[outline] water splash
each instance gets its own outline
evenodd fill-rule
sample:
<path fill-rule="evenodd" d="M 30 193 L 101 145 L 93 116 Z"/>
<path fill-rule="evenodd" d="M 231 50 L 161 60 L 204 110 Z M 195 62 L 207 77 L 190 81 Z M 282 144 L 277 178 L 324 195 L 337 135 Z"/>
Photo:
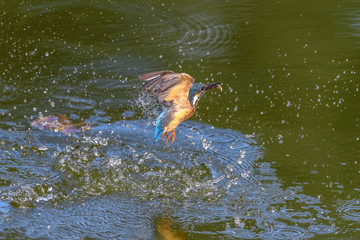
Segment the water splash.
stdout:
<path fill-rule="evenodd" d="M 0 189 L 3 200 L 18 208 L 35 207 L 35 211 L 42 212 L 41 216 L 46 218 L 52 236 L 59 234 L 51 223 L 64 224 L 61 220 L 51 221 L 60 214 L 68 221 L 66 234 L 85 234 L 78 229 L 94 228 L 93 221 L 108 222 L 112 227 L 117 215 L 102 213 L 109 212 L 109 206 L 114 211 L 112 203 L 94 210 L 97 201 L 104 202 L 119 195 L 124 202 L 115 209 L 130 208 L 128 204 L 139 204 L 140 211 L 148 212 L 150 220 L 159 212 L 168 214 L 182 232 L 196 236 L 202 232 L 197 228 L 203 223 L 214 227 L 214 237 L 237 237 L 254 236 L 258 238 L 272 237 L 282 239 L 289 237 L 296 239 L 307 238 L 313 235 L 316 229 L 306 229 L 308 225 L 328 225 L 326 221 L 328 212 L 321 207 L 319 199 L 301 194 L 301 189 L 293 188 L 283 189 L 269 163 L 256 164 L 262 153 L 255 139 L 229 129 L 218 129 L 202 123 L 187 121 L 177 128 L 177 138 L 174 144 L 166 145 L 164 141 L 155 146 L 151 145 L 154 129 L 154 125 L 144 121 L 122 121 L 113 125 L 100 124 L 77 138 L 50 131 L 16 132 L 15 134 L 3 134 L 5 137 L 1 145 L 0 158 L 11 159 L 19 154 L 23 156 L 21 163 L 15 163 L 11 160 L 3 161 L 2 182 L 9 180 L 8 184 Z M 72 201 L 71 207 L 76 214 L 70 214 L 66 211 L 49 206 L 67 204 Z M 130 217 L 135 226 L 144 224 L 148 220 L 135 214 Z M 287 207 L 287 202 L 295 202 L 305 210 L 295 212 Z M 103 236 L 115 236 L 116 231 L 112 231 L 105 227 L 109 231 Z M 120 235 L 125 236 L 132 233 L 120 230 Z M 321 213 L 323 221 L 313 216 Z M 89 211 L 83 212 L 88 208 L 93 208 L 94 212 Z M 45 232 L 38 230 L 41 237 Z M 150 233 L 143 231 L 143 237 Z"/>

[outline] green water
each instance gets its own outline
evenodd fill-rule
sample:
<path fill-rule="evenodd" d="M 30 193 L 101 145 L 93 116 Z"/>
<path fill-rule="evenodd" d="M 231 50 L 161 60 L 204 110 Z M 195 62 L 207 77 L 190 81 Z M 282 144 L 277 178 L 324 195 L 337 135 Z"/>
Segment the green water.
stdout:
<path fill-rule="evenodd" d="M 189 239 L 357 239 L 360 226 L 359 167 L 360 117 L 359 96 L 360 4 L 354 1 L 149 1 L 4 1 L 0 3 L 0 238 L 101 239 L 172 239 L 164 234 L 163 221 L 170 222 L 170 232 Z M 203 96 L 192 120 L 178 126 L 175 144 L 166 146 L 162 138 L 157 145 L 152 146 L 156 106 L 142 90 L 137 77 L 146 72 L 166 69 L 189 73 L 198 83 L 222 82 L 224 91 L 212 91 Z M 74 122 L 84 121 L 95 125 L 91 131 L 70 136 L 31 127 L 30 123 L 40 117 L 52 114 L 66 115 Z"/>

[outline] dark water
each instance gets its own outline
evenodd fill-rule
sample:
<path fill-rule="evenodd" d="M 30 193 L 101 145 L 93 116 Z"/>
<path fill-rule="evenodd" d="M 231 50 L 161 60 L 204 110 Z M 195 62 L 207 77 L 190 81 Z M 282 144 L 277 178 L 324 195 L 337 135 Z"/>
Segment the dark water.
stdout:
<path fill-rule="evenodd" d="M 360 146 L 359 61 L 360 39 L 359 3 L 351 1 L 199 1 L 166 2 L 115 1 L 0 1 L 0 238 L 102 239 L 347 239 L 359 237 L 360 223 Z M 167 146 L 163 139 L 152 145 L 157 106 L 142 90 L 137 78 L 142 73 L 165 69 L 189 73 L 198 82 L 224 82 L 224 92 L 212 91 L 203 96 L 194 118 L 178 126 L 175 143 Z M 95 124 L 91 131 L 69 135 L 34 128 L 29 124 L 40 117 L 53 114 L 67 115 L 72 121 Z"/>

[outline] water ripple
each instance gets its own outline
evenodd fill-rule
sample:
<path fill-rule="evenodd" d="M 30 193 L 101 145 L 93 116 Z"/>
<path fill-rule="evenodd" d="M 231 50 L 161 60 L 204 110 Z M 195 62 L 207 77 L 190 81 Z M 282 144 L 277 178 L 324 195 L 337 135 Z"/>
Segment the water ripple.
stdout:
<path fill-rule="evenodd" d="M 73 109 L 79 109 L 81 110 L 92 109 L 96 106 L 96 102 L 93 100 L 89 98 L 83 98 L 71 96 L 67 96 L 55 95 L 53 97 L 60 100 L 66 100 L 68 106 Z"/>
<path fill-rule="evenodd" d="M 192 15 L 187 15 L 186 17 L 179 19 L 179 23 L 174 24 L 174 26 L 182 36 L 177 43 L 178 48 L 178 52 L 188 59 L 199 59 L 209 55 L 213 57 L 219 56 L 223 56 L 230 53 L 237 47 L 238 43 L 236 30 L 233 26 L 222 21 L 222 19 L 215 16 L 211 16 L 199 13 Z"/>
<path fill-rule="evenodd" d="M 281 227 L 275 228 L 268 232 L 268 237 L 272 239 L 280 239 L 278 240 L 285 239 L 285 240 L 292 239 L 308 239 L 312 237 L 314 235 L 301 227 L 291 226 L 283 226 Z"/>
<path fill-rule="evenodd" d="M 337 208 L 337 212 L 342 215 L 343 218 L 346 219 L 350 220 L 359 221 L 360 219 L 360 200 L 356 199 L 357 200 L 353 199 L 354 200 L 348 200 L 344 202 Z"/>
<path fill-rule="evenodd" d="M 310 225 L 312 226 L 308 226 L 310 227 L 308 228 L 310 232 L 312 232 L 316 234 L 330 234 L 334 232 L 335 230 L 335 228 L 330 226 L 324 225 Z"/>
<path fill-rule="evenodd" d="M 191 121 L 187 121 L 177 128 L 177 136 L 174 144 L 166 145 L 164 139 L 152 146 L 154 127 L 152 122 L 133 120 L 95 126 L 92 130 L 76 137 L 45 131 L 3 133 L 4 138 L 0 146 L 0 154 L 5 160 L 1 169 L 2 181 L 11 180 L 1 191 L 4 201 L 18 208 L 35 207 L 35 211 L 41 212 L 41 218 L 36 218 L 36 224 L 26 218 L 20 218 L 16 224 L 31 229 L 31 235 L 39 238 L 67 236 L 91 237 L 99 239 L 112 238 L 133 238 L 133 234 L 146 226 L 152 226 L 152 221 L 143 217 L 142 211 L 149 212 L 148 204 L 160 204 L 157 210 L 171 216 L 172 221 L 180 227 L 181 231 L 198 236 L 205 233 L 200 229 L 191 227 L 207 224 L 207 229 L 216 229 L 211 233 L 214 237 L 247 238 L 297 239 L 308 238 L 321 231 L 325 234 L 328 230 L 321 230 L 318 225 L 331 225 L 325 219 L 330 213 L 318 206 L 322 204 L 318 199 L 302 194 L 300 188 L 291 188 L 283 189 L 270 165 L 265 163 L 255 165 L 262 153 L 254 138 L 250 138 L 234 130 L 215 128 L 207 124 Z M 57 209 L 48 205 L 65 203 L 72 203 L 69 209 Z M 288 209 L 287 205 L 296 203 L 301 210 Z M 145 238 L 150 238 L 151 231 L 147 230 L 140 233 Z M 325 216 L 323 221 L 314 220 L 316 215 L 321 213 Z M 135 199 L 139 202 L 117 203 L 128 198 Z M 116 194 L 126 195 L 117 200 Z M 23 160 L 15 163 L 11 158 Z M 9 221 L 4 227 L 11 229 Z M 138 207 L 137 213 L 131 212 Z M 273 177 L 264 181 L 264 177 Z"/>

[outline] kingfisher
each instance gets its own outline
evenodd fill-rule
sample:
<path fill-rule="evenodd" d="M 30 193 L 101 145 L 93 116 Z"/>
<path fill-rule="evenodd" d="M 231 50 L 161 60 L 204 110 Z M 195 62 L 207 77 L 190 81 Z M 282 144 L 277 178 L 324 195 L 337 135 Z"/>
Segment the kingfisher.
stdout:
<path fill-rule="evenodd" d="M 221 83 L 209 83 L 211 84 L 194 83 L 194 79 L 189 75 L 185 73 L 175 73 L 172 71 L 167 70 L 165 71 L 158 71 L 146 73 L 140 76 L 138 80 L 145 82 L 144 87 L 150 95 L 154 96 L 160 104 L 164 105 L 164 109 L 159 116 L 156 122 L 156 124 L 153 144 L 155 144 L 162 135 L 165 135 L 167 144 L 170 137 L 172 137 L 172 144 L 174 141 L 176 136 L 175 131 L 176 127 L 181 123 L 189 119 L 195 113 L 200 97 L 207 91 L 214 88 L 219 88 L 222 92 Z"/>

